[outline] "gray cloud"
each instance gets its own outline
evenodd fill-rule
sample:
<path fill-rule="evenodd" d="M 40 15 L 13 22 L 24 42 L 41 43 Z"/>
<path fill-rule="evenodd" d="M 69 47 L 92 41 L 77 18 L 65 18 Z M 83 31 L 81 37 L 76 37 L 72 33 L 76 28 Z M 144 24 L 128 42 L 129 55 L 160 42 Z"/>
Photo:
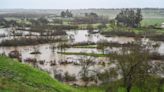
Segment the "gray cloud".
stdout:
<path fill-rule="evenodd" d="M 149 7 L 164 8 L 164 0 L 1 0 L 0 4 L 0 8 L 25 8 L 30 9 L 28 8 L 43 9 L 68 9 L 85 8 L 134 8 L 138 7 L 141 8 L 145 7 Z"/>

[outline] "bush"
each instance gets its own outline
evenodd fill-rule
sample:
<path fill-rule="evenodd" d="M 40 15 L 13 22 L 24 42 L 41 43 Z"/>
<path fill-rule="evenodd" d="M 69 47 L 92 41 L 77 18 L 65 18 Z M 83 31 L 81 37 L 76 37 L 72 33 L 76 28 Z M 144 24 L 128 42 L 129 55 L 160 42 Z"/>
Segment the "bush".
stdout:
<path fill-rule="evenodd" d="M 69 75 L 67 71 L 65 74 L 65 81 L 67 82 L 72 81 L 76 81 L 76 77 L 72 75 Z"/>

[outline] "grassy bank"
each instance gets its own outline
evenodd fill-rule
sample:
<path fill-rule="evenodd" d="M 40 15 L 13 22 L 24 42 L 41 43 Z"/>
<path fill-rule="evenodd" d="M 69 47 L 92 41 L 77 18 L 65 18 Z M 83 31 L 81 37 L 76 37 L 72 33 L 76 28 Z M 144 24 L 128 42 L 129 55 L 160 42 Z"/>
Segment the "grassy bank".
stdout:
<path fill-rule="evenodd" d="M 102 92 L 104 91 L 98 88 L 88 88 L 90 89 L 82 88 L 74 88 L 65 84 L 61 83 L 56 80 L 52 78 L 46 73 L 39 70 L 31 67 L 27 65 L 22 64 L 18 62 L 15 60 L 10 59 L 6 57 L 0 57 L 0 92 Z"/>
<path fill-rule="evenodd" d="M 58 52 L 59 54 L 70 55 L 82 55 L 87 56 L 100 57 L 107 57 L 111 55 L 109 54 L 102 54 L 90 53 L 84 53 L 80 52 L 82 53 L 78 52 Z"/>
<path fill-rule="evenodd" d="M 97 48 L 97 46 L 95 45 L 88 45 L 84 46 L 74 46 L 74 48 Z"/>

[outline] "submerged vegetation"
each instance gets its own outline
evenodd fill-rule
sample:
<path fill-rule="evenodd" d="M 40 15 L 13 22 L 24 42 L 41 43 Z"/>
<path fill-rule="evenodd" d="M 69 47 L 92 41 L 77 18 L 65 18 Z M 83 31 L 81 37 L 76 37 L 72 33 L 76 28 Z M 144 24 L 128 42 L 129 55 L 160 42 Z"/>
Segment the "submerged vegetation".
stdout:
<path fill-rule="evenodd" d="M 47 38 L 49 39 L 45 38 L 17 38 L 19 39 L 5 40 L 0 43 L 0 46 L 20 46 L 35 45 L 49 43 L 61 42 L 65 42 L 68 40 L 60 38 L 52 39 Z"/>

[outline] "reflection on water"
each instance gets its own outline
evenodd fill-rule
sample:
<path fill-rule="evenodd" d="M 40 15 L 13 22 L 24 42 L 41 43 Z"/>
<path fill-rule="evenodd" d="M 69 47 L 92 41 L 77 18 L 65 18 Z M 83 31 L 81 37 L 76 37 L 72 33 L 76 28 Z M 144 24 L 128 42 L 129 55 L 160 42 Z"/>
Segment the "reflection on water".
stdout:
<path fill-rule="evenodd" d="M 77 31 L 67 31 L 67 34 L 72 37 L 74 38 L 74 43 L 83 42 L 87 42 L 88 41 L 93 42 L 97 42 L 101 40 L 105 40 L 113 42 L 125 43 L 134 41 L 134 38 L 130 37 L 106 37 L 98 33 L 96 34 L 89 34 L 87 30 L 79 30 Z"/>
<path fill-rule="evenodd" d="M 164 55 L 164 43 L 162 41 L 161 44 L 158 50 L 159 53 L 163 55 Z"/>

